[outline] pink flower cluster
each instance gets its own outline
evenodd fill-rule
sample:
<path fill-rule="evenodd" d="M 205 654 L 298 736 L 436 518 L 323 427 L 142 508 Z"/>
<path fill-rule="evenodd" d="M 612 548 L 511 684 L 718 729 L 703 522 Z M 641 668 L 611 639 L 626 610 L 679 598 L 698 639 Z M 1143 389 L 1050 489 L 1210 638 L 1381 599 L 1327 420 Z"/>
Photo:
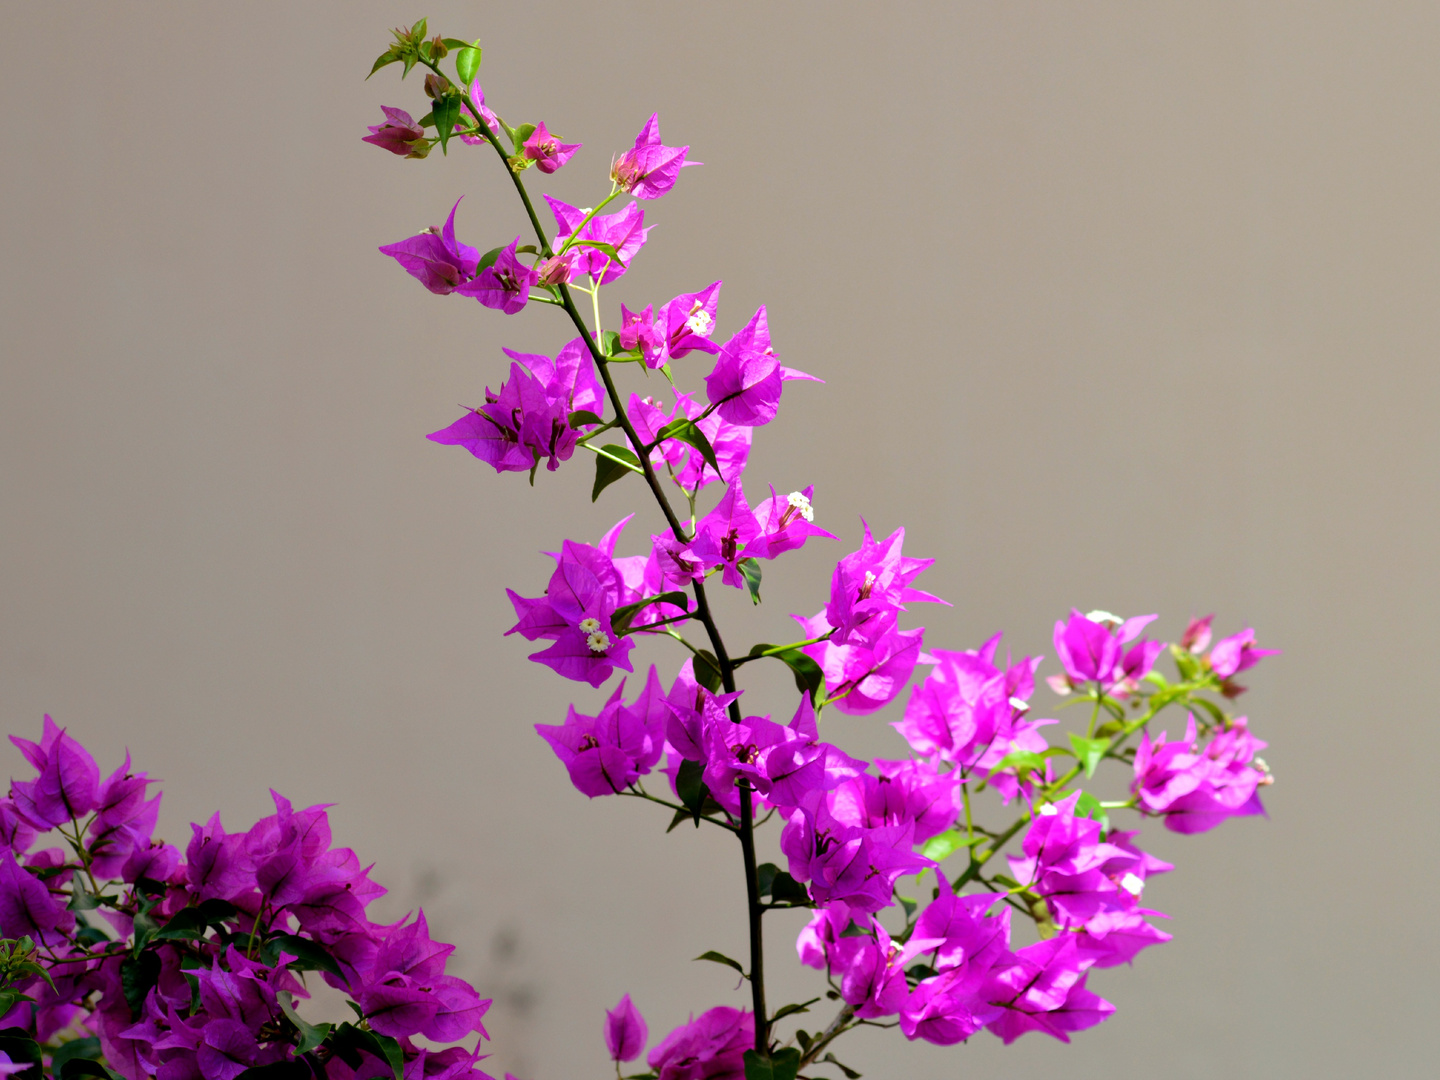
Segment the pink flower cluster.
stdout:
<path fill-rule="evenodd" d="M 0 1023 L 44 1045 L 63 1037 L 97 1037 L 104 1063 L 127 1080 L 234 1080 L 247 1070 L 293 1063 L 307 1074 L 322 1054 L 331 1080 L 484 1080 L 476 1051 L 454 1045 L 473 1033 L 487 1037 L 481 1020 L 489 1004 L 468 983 L 444 972 L 452 947 L 432 940 L 423 914 L 390 925 L 370 921 L 365 909 L 384 892 L 350 849 L 334 847 L 324 806 L 298 810 L 276 793 L 275 812 L 241 833 L 226 832 L 217 815 L 196 826 L 184 851 L 153 837 L 161 796 L 146 797 L 154 782 L 125 763 L 105 778 L 88 751 L 47 716 L 40 742 L 11 737 L 36 772 L 32 779 L 15 780 L 0 806 L 6 848 L 0 862 L 0 934 L 41 943 L 48 981 L 36 975 L 17 988 L 27 996 Z M 364 1025 L 308 1025 L 300 1018 L 294 1001 L 308 997 L 304 973 L 313 972 L 350 997 Z M 41 835 L 54 833 L 67 845 L 31 850 Z"/>

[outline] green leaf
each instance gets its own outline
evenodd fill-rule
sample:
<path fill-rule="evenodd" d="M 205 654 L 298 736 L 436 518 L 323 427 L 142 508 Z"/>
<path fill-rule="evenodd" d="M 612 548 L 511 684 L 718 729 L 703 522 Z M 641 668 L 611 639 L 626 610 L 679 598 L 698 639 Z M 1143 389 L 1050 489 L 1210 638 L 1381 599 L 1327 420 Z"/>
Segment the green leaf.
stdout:
<path fill-rule="evenodd" d="M 849 1080 L 858 1080 L 862 1077 L 861 1073 L 845 1065 L 835 1058 L 833 1052 L 828 1052 L 820 1061 L 827 1063 L 832 1064 L 839 1068 L 844 1075 Z"/>
<path fill-rule="evenodd" d="M 611 615 L 611 626 L 616 636 L 622 636 L 627 633 L 636 615 L 644 608 L 659 603 L 668 603 L 688 611 L 687 595 L 680 591 L 668 591 L 619 608 Z"/>
<path fill-rule="evenodd" d="M 622 350 L 618 332 L 611 330 L 602 331 L 601 340 L 601 353 L 609 358 Z"/>
<path fill-rule="evenodd" d="M 568 425 L 572 430 L 588 425 L 602 425 L 604 422 L 602 418 L 594 413 L 587 410 L 578 410 L 569 414 Z"/>
<path fill-rule="evenodd" d="M 1109 833 L 1109 821 L 1108 816 L 1099 799 L 1088 791 L 1082 791 L 1077 800 L 1075 809 L 1078 814 L 1093 819 L 1100 823 L 1102 829 L 1105 833 Z"/>
<path fill-rule="evenodd" d="M 482 50 L 477 46 L 464 46 L 459 49 L 455 58 L 456 72 L 461 84 L 468 89 L 481 65 L 482 59 Z"/>
<path fill-rule="evenodd" d="M 63 1065 L 57 1068 L 52 1065 L 52 1075 L 62 1080 L 79 1080 L 83 1077 L 97 1077 L 103 1080 L 112 1080 L 112 1073 L 102 1064 L 97 1060 L 76 1057 L 65 1061 Z"/>
<path fill-rule="evenodd" d="M 775 1051 L 772 1055 L 763 1055 L 752 1049 L 746 1051 L 743 1058 L 745 1074 L 745 1080 L 795 1080 L 797 1075 L 801 1058 L 800 1051 L 793 1046 Z"/>
<path fill-rule="evenodd" d="M 514 152 L 517 157 L 524 153 L 524 142 L 536 131 L 536 125 L 527 123 L 519 125 L 513 129 L 513 138 Z"/>
<path fill-rule="evenodd" d="M 1043 774 L 1045 767 L 1044 757 L 1032 751 L 1016 750 L 1006 755 L 991 771 L 995 772 L 1013 768 L 1023 777 L 1025 771 L 1037 771 Z"/>
<path fill-rule="evenodd" d="M 379 70 L 392 63 L 399 61 L 401 57 L 388 50 L 379 56 L 374 63 L 366 79 L 370 77 Z"/>
<path fill-rule="evenodd" d="M 260 950 L 260 957 L 270 966 L 277 964 L 281 953 L 289 954 L 297 957 L 286 966 L 294 970 L 320 970 L 339 976 L 343 974 L 334 958 L 317 942 L 290 934 L 278 934 L 266 940 Z"/>
<path fill-rule="evenodd" d="M 394 1038 L 363 1029 L 348 1022 L 341 1025 L 332 1032 L 328 1045 L 350 1068 L 358 1068 L 361 1061 L 359 1051 L 363 1050 L 386 1062 L 391 1066 L 395 1080 L 403 1080 L 403 1057 L 400 1046 Z"/>
<path fill-rule="evenodd" d="M 710 795 L 708 788 L 703 781 L 703 766 L 697 762 L 683 760 L 678 770 L 675 784 L 677 793 L 698 828 L 700 818 L 704 809 L 705 801 Z"/>
<path fill-rule="evenodd" d="M 155 936 L 156 940 L 172 940 L 201 939 L 205 937 L 207 928 L 211 925 L 221 927 L 226 920 L 234 917 L 238 913 L 234 906 L 223 900 L 211 899 L 196 906 L 180 909 Z"/>
<path fill-rule="evenodd" d="M 443 37 L 442 42 L 448 49 L 453 50 L 474 47 L 478 47 L 478 40 L 474 43 L 468 42 L 461 39 L 450 37 Z"/>
<path fill-rule="evenodd" d="M 282 991 L 277 994 L 278 1001 L 284 1013 L 295 1026 L 301 1037 L 296 1049 L 296 1054 L 305 1054 L 320 1046 L 334 1026 L 328 1023 L 312 1025 L 300 1017 L 295 1009 L 291 993 Z"/>
<path fill-rule="evenodd" d="M 437 132 L 442 148 L 442 154 L 448 153 L 448 141 L 459 118 L 461 109 L 461 100 L 458 96 L 450 95 L 437 102 L 433 110 Z"/>
<path fill-rule="evenodd" d="M 598 250 L 622 267 L 627 267 L 619 252 L 613 245 L 605 242 L 589 240 L 574 240 L 568 246 L 572 248 L 577 247 L 588 247 Z M 606 332 L 607 335 L 614 332 Z"/>
<path fill-rule="evenodd" d="M 739 561 L 737 565 L 744 579 L 753 604 L 757 605 L 761 602 L 760 589 L 762 573 L 759 561 L 754 558 L 746 558 Z"/>
<path fill-rule="evenodd" d="M 41 1050 L 39 1044 L 22 1028 L 13 1027 L 0 1030 L 0 1051 L 8 1055 L 12 1063 L 32 1063 L 33 1067 L 15 1075 L 22 1080 L 41 1080 L 43 1073 L 41 1066 Z"/>
<path fill-rule="evenodd" d="M 630 472 L 643 473 L 639 460 L 630 449 L 613 444 L 608 444 L 597 451 L 596 472 L 592 495 L 592 502 L 597 501 L 600 494 L 604 489 Z"/>
<path fill-rule="evenodd" d="M 771 1024 L 787 1016 L 808 1012 L 809 1006 L 821 1000 L 817 997 L 802 1003 L 794 1003 L 781 1007 L 771 1018 Z"/>
<path fill-rule="evenodd" d="M 1077 758 L 1084 765 L 1087 777 L 1093 776 L 1096 767 L 1110 745 L 1110 739 L 1106 738 L 1095 739 L 1087 738 L 1071 731 L 1069 735 L 1069 740 Z"/>
<path fill-rule="evenodd" d="M 811 900 L 806 887 L 797 881 L 785 871 L 779 871 L 774 876 L 769 892 L 772 902 L 786 904 L 793 906 L 811 906 Z"/>
<path fill-rule="evenodd" d="M 62 1044 L 51 1053 L 51 1067 L 52 1075 L 59 1075 L 65 1063 L 73 1058 L 95 1060 L 99 1058 L 102 1052 L 98 1037 L 90 1037 L 74 1039 Z"/>
<path fill-rule="evenodd" d="M 109 943 L 112 939 L 98 928 L 89 925 L 77 929 L 76 940 L 86 946 Z"/>
<path fill-rule="evenodd" d="M 411 27 L 410 35 L 411 41 L 418 41 L 422 39 L 426 36 L 427 28 L 427 19 L 423 17 Z"/>
<path fill-rule="evenodd" d="M 488 251 L 481 257 L 477 266 L 477 273 L 494 265 L 500 255 L 505 248 L 501 246 Z"/>
<path fill-rule="evenodd" d="M 970 847 L 981 841 L 983 836 L 967 836 L 963 830 L 952 829 L 928 839 L 920 853 L 926 858 L 939 862 L 944 860 L 958 850 Z"/>
<path fill-rule="evenodd" d="M 72 896 L 67 908 L 72 911 L 86 911 L 98 908 L 103 900 L 112 901 L 114 897 L 107 896 L 103 897 L 92 894 L 86 890 L 76 881 L 72 886 Z"/>
<path fill-rule="evenodd" d="M 161 968 L 161 961 L 154 951 L 141 953 L 138 957 L 125 957 L 120 970 L 122 991 L 133 1016 L 138 1019 L 143 1010 L 145 1000 L 149 992 L 157 983 Z"/>
<path fill-rule="evenodd" d="M 768 654 L 790 667 L 794 676 L 798 692 L 809 692 L 813 703 L 820 702 L 820 693 L 824 688 L 824 674 L 818 663 L 797 649 L 789 649 Z M 751 655 L 757 655 L 757 651 L 764 652 L 775 647 L 768 645 L 761 645 L 751 650 Z"/>
<path fill-rule="evenodd" d="M 813 1037 L 809 1033 L 802 1029 L 797 1029 L 795 1033 L 795 1038 L 800 1044 L 803 1051 L 808 1052 L 813 1041 Z"/>
<path fill-rule="evenodd" d="M 718 694 L 723 686 L 723 678 L 719 662 L 715 655 L 707 650 L 698 650 L 693 659 L 693 673 L 697 682 L 712 693 Z"/>
<path fill-rule="evenodd" d="M 715 472 L 719 477 L 720 471 L 714 450 L 704 432 L 690 419 L 681 417 L 666 424 L 657 434 L 655 446 L 673 438 L 683 441 L 701 452 L 703 459 Z"/>
<path fill-rule="evenodd" d="M 678 809 L 675 813 L 669 825 L 666 830 L 667 834 L 671 832 L 680 824 L 691 819 L 692 815 L 690 811 L 685 809 Z"/>
<path fill-rule="evenodd" d="M 840 937 L 869 937 L 873 936 L 872 931 L 863 928 L 852 919 L 846 929 L 841 933 Z"/>
<path fill-rule="evenodd" d="M 742 965 L 737 961 L 717 951 L 709 950 L 694 958 L 695 961 L 703 960 L 718 963 L 732 968 L 744 978 L 748 978 Z"/>

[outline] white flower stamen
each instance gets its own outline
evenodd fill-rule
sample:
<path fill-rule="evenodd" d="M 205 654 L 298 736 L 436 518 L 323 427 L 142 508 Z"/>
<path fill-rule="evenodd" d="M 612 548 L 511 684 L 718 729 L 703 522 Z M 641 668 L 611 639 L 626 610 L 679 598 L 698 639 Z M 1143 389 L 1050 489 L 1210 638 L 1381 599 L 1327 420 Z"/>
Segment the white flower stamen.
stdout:
<path fill-rule="evenodd" d="M 1120 885 L 1134 896 L 1139 897 L 1143 889 L 1144 883 L 1143 879 L 1132 873 L 1128 873 L 1120 880 Z"/>
<path fill-rule="evenodd" d="M 713 318 L 706 310 L 698 299 L 693 305 L 684 324 L 693 334 L 707 338 L 715 326 Z"/>
<path fill-rule="evenodd" d="M 787 500 L 789 506 L 798 512 L 801 517 L 807 522 L 813 522 L 814 514 L 811 502 L 802 492 L 793 492 L 788 495 Z"/>
<path fill-rule="evenodd" d="M 601 625 L 599 621 L 591 616 L 581 620 L 578 627 L 582 633 L 590 634 L 596 631 L 600 630 Z"/>
<path fill-rule="evenodd" d="M 600 630 L 596 630 L 588 635 L 587 640 L 587 645 L 592 652 L 599 653 L 603 653 L 607 651 L 610 645 L 610 640 L 606 634 Z"/>

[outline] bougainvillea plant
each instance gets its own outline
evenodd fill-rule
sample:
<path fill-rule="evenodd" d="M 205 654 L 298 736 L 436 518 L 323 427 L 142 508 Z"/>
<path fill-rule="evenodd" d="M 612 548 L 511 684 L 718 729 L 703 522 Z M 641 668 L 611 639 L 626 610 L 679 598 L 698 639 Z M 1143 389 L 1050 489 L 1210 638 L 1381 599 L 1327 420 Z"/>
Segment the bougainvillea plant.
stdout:
<path fill-rule="evenodd" d="M 933 560 L 905 555 L 903 528 L 879 540 L 862 521 L 859 547 L 838 559 L 823 608 L 797 621 L 796 641 L 732 649 L 716 623 L 706 589 L 741 588 L 759 603 L 763 565 L 832 532 L 818 524 L 813 491 L 801 479 L 745 476 L 754 431 L 776 419 L 788 383 L 814 377 L 780 364 L 764 306 L 728 334 L 720 331 L 720 282 L 670 298 L 624 298 L 618 325 L 602 328 L 600 290 L 621 280 L 647 241 L 646 210 L 681 181 L 691 147 L 666 145 L 654 114 L 613 158 L 594 208 L 576 208 L 545 194 L 551 223 L 539 216 L 523 174 L 556 172 L 579 151 L 540 123 L 509 124 L 488 105 L 479 81 L 480 43 L 429 35 L 424 19 L 395 38 L 372 68 L 423 66 L 430 111 L 419 119 L 391 107 L 366 141 L 415 159 L 459 141 L 497 154 L 528 217 L 529 236 L 492 236 L 486 253 L 457 239 L 454 206 L 442 226 L 379 249 L 434 293 L 462 295 L 509 316 L 538 302 L 572 325 L 576 336 L 553 357 L 511 351 L 481 403 L 429 438 L 465 449 L 500 473 L 556 470 L 577 455 L 594 457 L 593 501 L 633 473 L 648 488 L 653 526 L 635 554 L 617 554 L 630 514 L 597 541 L 562 540 L 547 581 L 508 594 L 518 620 L 509 632 L 541 646 L 530 658 L 601 693 L 556 724 L 535 725 L 583 795 L 640 797 L 663 806 L 675 824 L 704 822 L 734 834 L 743 854 L 750 951 L 744 961 L 707 951 L 749 981 L 752 1009 L 708 1008 L 651 1046 L 641 1078 L 786 1080 L 826 1066 L 856 1075 L 833 1056 L 832 1043 L 857 1025 L 898 1027 L 903 1037 L 953 1045 L 986 1028 L 1008 1043 L 1032 1030 L 1060 1038 L 1106 1020 L 1114 1008 L 1087 985 L 1091 971 L 1130 963 L 1141 950 L 1169 939 L 1142 898 L 1149 877 L 1172 868 L 1136 845 L 1139 831 L 1112 820 L 1127 810 L 1181 834 L 1207 831 L 1232 816 L 1262 813 L 1258 790 L 1272 781 L 1246 719 L 1227 707 L 1243 690 L 1234 678 L 1266 655 L 1249 628 L 1211 645 L 1211 618 L 1194 619 L 1173 645 L 1146 636 L 1153 617 L 1074 611 L 1053 630 L 1061 672 L 1047 679 L 1063 707 L 1081 704 L 1089 723 L 1057 738 L 1032 703 L 1040 657 L 1001 658 L 999 634 L 975 649 L 926 648 L 923 628 L 907 626 L 911 605 L 944 602 L 916 585 Z M 765 995 L 763 921 L 768 910 L 799 907 L 814 911 L 797 944 L 799 959 L 826 979 L 814 1000 L 772 1008 Z M 821 737 L 824 710 L 863 716 L 907 693 L 896 760 L 859 761 Z M 783 663 L 794 673 L 798 696 L 773 719 L 741 692 L 743 667 Z M 605 1043 L 616 1068 L 642 1057 L 650 1040 L 646 1022 L 627 994 L 604 1020 Z M 666 678 L 652 665 L 632 698 L 624 677 L 638 637 L 671 638 L 684 661 Z M 1104 801 L 1089 789 L 1098 768 L 1124 770 L 1129 797 Z M 757 862 L 755 829 L 774 819 L 785 866 Z M 825 997 L 837 1004 L 834 1017 L 814 1032 L 796 1024 Z M 617 381 L 627 369 L 645 376 L 646 393 L 623 393 Z M 1176 737 L 1151 730 L 1169 708 Z M 1155 667 L 1168 654 L 1172 675 Z"/>
<path fill-rule="evenodd" d="M 763 566 L 813 540 L 838 542 L 817 520 L 813 488 L 744 477 L 754 431 L 776 419 L 787 382 L 818 379 L 780 364 L 763 307 L 727 335 L 720 332 L 720 281 L 661 303 L 622 302 L 618 327 L 602 328 L 600 290 L 619 281 L 647 242 L 645 207 L 679 183 L 691 148 L 664 144 L 655 115 L 610 162 L 607 186 L 592 209 L 545 197 L 553 227 L 538 215 L 523 174 L 556 172 L 580 151 L 540 123 L 510 125 L 489 107 L 479 82 L 480 43 L 429 35 L 424 21 L 399 31 L 371 69 L 425 67 L 426 115 L 387 106 L 364 141 L 409 159 L 460 143 L 494 151 L 513 184 L 531 231 L 482 252 L 457 238 L 455 202 L 441 226 L 379 248 L 434 294 L 456 294 L 510 316 L 537 302 L 571 324 L 577 336 L 552 357 L 509 350 L 484 401 L 429 438 L 462 447 L 500 473 L 554 471 L 582 451 L 594 461 L 592 502 L 634 473 L 648 490 L 653 528 L 634 555 L 617 554 L 631 512 L 597 541 L 562 540 L 547 581 L 509 593 L 520 637 L 542 645 L 530 658 L 589 688 L 561 723 L 535 725 L 583 795 L 648 799 L 678 824 L 709 825 L 734 835 L 742 851 L 750 949 L 743 962 L 712 950 L 698 958 L 734 967 L 748 983 L 751 1008 L 710 1007 L 655 1042 L 628 993 L 597 1024 L 616 1071 L 644 1056 L 634 1080 L 784 1080 L 854 1071 L 835 1058 L 835 1041 L 858 1026 L 896 1027 L 905 1038 L 954 1045 L 985 1029 L 1008 1043 L 1031 1031 L 1061 1039 L 1108 1019 L 1114 1008 L 1088 985 L 1091 972 L 1130 963 L 1144 948 L 1170 940 L 1142 898 L 1150 876 L 1171 870 L 1117 820 L 1126 811 L 1187 835 L 1263 810 L 1258 790 L 1272 781 L 1246 718 L 1232 713 L 1240 675 L 1267 654 L 1249 628 L 1212 643 L 1211 617 L 1193 619 L 1173 644 L 1146 635 L 1154 617 L 1073 611 L 1053 629 L 1060 671 L 1046 678 L 1061 710 L 1078 704 L 1089 722 L 1058 737 L 1033 703 L 1041 657 L 1001 658 L 999 634 L 972 650 L 928 647 L 909 607 L 944 602 L 915 584 L 934 560 L 905 555 L 903 528 L 878 540 L 861 521 L 859 545 L 837 560 L 827 596 L 789 642 L 729 648 L 706 598 L 713 577 L 759 602 Z M 12 738 L 36 773 L 0 799 L 0 1076 L 180 1080 L 478 1080 L 485 999 L 444 969 L 451 947 L 432 941 L 422 912 L 389 925 L 370 922 L 365 909 L 382 892 L 351 850 L 332 847 L 324 806 L 298 810 L 275 794 L 276 813 L 235 834 L 213 817 L 180 849 L 153 838 L 160 797 L 128 761 L 105 778 L 88 752 L 47 717 L 40 743 Z M 796 941 L 798 959 L 823 977 L 815 998 L 774 1008 L 765 995 L 764 915 L 798 907 L 814 913 Z M 860 761 L 820 737 L 825 710 L 865 716 L 903 698 L 895 760 Z M 793 672 L 797 695 L 775 718 L 755 712 L 738 679 L 747 664 L 782 664 Z M 673 640 L 683 660 L 665 680 L 653 665 L 632 697 L 625 678 L 637 638 Z M 300 1011 L 313 978 L 347 994 L 354 1021 L 312 1024 Z M 784 866 L 757 860 L 756 830 L 773 820 Z M 616 379 L 630 369 L 666 391 L 622 394 Z M 1097 797 L 1098 769 L 1120 773 L 1122 798 Z M 827 998 L 835 1011 L 817 1027 L 802 1019 Z"/>

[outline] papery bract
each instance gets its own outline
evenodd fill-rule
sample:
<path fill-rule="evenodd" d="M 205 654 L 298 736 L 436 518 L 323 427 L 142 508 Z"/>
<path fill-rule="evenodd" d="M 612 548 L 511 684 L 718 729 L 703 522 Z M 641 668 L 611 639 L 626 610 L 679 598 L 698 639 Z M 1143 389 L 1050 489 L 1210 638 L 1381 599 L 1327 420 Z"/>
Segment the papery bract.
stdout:
<path fill-rule="evenodd" d="M 380 252 L 392 257 L 408 272 L 435 294 L 449 294 L 475 276 L 480 258 L 479 250 L 457 241 L 453 222 L 460 200 L 457 199 L 442 229 L 431 228 L 400 242 L 380 247 Z"/>
<path fill-rule="evenodd" d="M 637 136 L 633 148 L 617 156 L 612 162 L 611 179 L 624 191 L 639 199 L 652 199 L 661 197 L 672 188 L 682 167 L 701 164 L 685 160 L 689 147 L 671 147 L 661 144 L 658 129 L 658 114 L 653 114 Z"/>
<path fill-rule="evenodd" d="M 528 300 L 530 288 L 538 283 L 538 275 L 535 270 L 519 261 L 516 250 L 520 241 L 518 237 L 499 252 L 493 264 L 480 271 L 475 278 L 456 287 L 454 291 L 462 295 L 473 297 L 484 306 L 509 314 L 514 314 L 524 308 Z"/>

